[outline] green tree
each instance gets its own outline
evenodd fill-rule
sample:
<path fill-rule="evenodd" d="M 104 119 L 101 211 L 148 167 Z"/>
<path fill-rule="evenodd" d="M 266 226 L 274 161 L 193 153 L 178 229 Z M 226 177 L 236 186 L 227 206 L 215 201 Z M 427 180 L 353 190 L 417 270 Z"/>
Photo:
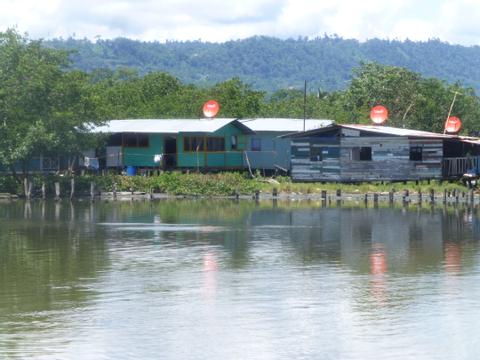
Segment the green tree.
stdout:
<path fill-rule="evenodd" d="M 207 95 L 216 100 L 220 103 L 221 108 L 219 116 L 223 117 L 244 118 L 257 116 L 260 112 L 262 103 L 264 99 L 264 92 L 253 90 L 251 86 L 242 82 L 237 76 L 227 81 L 216 84 L 210 91 L 207 91 Z M 205 101 L 209 99 L 206 97 Z"/>
<path fill-rule="evenodd" d="M 464 124 L 463 133 L 467 134 L 475 130 L 479 124 L 480 107 L 479 99 L 472 88 L 464 88 L 459 83 L 450 85 L 444 81 L 432 78 L 424 78 L 419 74 L 403 68 L 382 65 L 374 63 L 368 63 L 355 70 L 353 78 L 349 87 L 335 102 L 337 111 L 343 108 L 344 121 L 355 123 L 370 123 L 369 114 L 371 107 L 381 104 L 387 107 L 389 111 L 388 125 L 437 132 L 442 132 L 445 121 L 455 93 L 459 93 L 451 113 L 461 118 Z"/>
<path fill-rule="evenodd" d="M 354 70 L 354 76 L 349 87 L 346 91 L 344 96 L 345 108 L 350 112 L 350 117 L 349 121 L 355 123 L 365 123 L 369 122 L 368 113 L 373 106 L 381 104 L 387 107 L 389 111 L 389 117 L 388 124 L 392 126 L 408 127 L 408 114 L 417 109 L 422 97 L 419 90 L 421 76 L 403 68 L 389 66 L 385 66 L 375 63 L 367 63 Z"/>
<path fill-rule="evenodd" d="M 84 76 L 79 72 L 67 72 L 68 63 L 68 52 L 45 48 L 40 41 L 33 41 L 10 28 L 0 36 L 0 163 L 11 169 L 16 178 L 16 166 L 21 165 L 25 176 L 27 171 L 27 162 L 35 156 L 61 150 L 70 153 L 80 145 L 74 143 L 76 138 L 75 131 L 87 118 L 95 122 L 93 104 L 84 91 L 85 82 L 80 81 Z"/>

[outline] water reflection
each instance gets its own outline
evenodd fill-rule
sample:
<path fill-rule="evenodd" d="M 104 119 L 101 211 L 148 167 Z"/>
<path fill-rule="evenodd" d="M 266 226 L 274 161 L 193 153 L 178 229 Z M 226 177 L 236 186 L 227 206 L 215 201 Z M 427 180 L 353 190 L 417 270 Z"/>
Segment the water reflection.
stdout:
<path fill-rule="evenodd" d="M 212 359 L 235 358 L 315 358 L 326 354 L 334 358 L 370 358 L 380 351 L 388 351 L 392 358 L 405 358 L 404 348 L 410 349 L 409 356 L 419 358 L 450 358 L 462 346 L 467 355 L 473 354 L 473 347 L 466 344 L 461 335 L 472 331 L 479 317 L 472 312 L 480 309 L 475 301 L 480 295 L 478 270 L 480 223 L 475 209 L 453 208 L 369 206 L 343 203 L 331 206 L 315 202 L 268 202 L 213 200 L 168 200 L 155 202 L 17 202 L 0 204 L 0 357 L 39 358 L 51 359 L 58 358 L 191 358 L 201 354 Z M 456 342 L 447 350 L 437 339 L 449 331 L 440 322 L 439 315 L 451 307 L 457 308 L 455 316 L 440 316 L 454 324 Z M 151 338 L 151 332 L 162 333 L 162 338 Z"/>

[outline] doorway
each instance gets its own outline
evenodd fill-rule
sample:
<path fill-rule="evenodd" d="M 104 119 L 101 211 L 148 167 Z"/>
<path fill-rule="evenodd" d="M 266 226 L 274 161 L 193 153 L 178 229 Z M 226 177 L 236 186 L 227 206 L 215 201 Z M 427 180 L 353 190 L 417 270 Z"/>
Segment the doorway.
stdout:
<path fill-rule="evenodd" d="M 177 164 L 177 139 L 173 137 L 167 137 L 169 138 L 165 138 L 164 145 L 164 157 L 163 166 L 164 170 L 167 170 L 175 168 Z"/>

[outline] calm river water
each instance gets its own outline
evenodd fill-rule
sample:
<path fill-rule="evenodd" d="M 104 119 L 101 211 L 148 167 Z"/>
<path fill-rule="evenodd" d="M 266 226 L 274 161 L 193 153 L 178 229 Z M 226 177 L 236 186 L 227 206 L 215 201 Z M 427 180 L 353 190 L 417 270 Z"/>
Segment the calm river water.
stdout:
<path fill-rule="evenodd" d="M 354 204 L 323 208 L 315 202 L 265 203 L 204 200 L 170 200 L 157 202 L 43 203 L 0 203 L 0 359 L 210 359 L 477 359 L 480 355 L 480 337 L 477 332 L 480 322 L 480 215 L 464 208 L 366 208 Z"/>

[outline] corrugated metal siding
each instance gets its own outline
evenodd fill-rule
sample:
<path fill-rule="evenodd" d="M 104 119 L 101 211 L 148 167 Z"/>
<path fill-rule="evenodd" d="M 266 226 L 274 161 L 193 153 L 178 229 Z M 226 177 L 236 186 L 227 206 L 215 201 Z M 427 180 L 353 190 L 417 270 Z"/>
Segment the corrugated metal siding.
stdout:
<path fill-rule="evenodd" d="M 256 135 L 246 136 L 246 150 L 250 165 L 254 169 L 274 170 L 276 165 L 289 170 L 290 168 L 290 139 L 277 138 L 277 134 L 258 134 Z M 251 138 L 260 139 L 261 141 L 261 151 L 252 151 L 251 144 Z M 244 157 L 244 166 L 247 166 L 246 159 Z"/>
<path fill-rule="evenodd" d="M 120 146 L 107 146 L 106 149 L 106 166 L 109 167 L 119 167 L 123 166 L 123 162 L 122 147 Z"/>

